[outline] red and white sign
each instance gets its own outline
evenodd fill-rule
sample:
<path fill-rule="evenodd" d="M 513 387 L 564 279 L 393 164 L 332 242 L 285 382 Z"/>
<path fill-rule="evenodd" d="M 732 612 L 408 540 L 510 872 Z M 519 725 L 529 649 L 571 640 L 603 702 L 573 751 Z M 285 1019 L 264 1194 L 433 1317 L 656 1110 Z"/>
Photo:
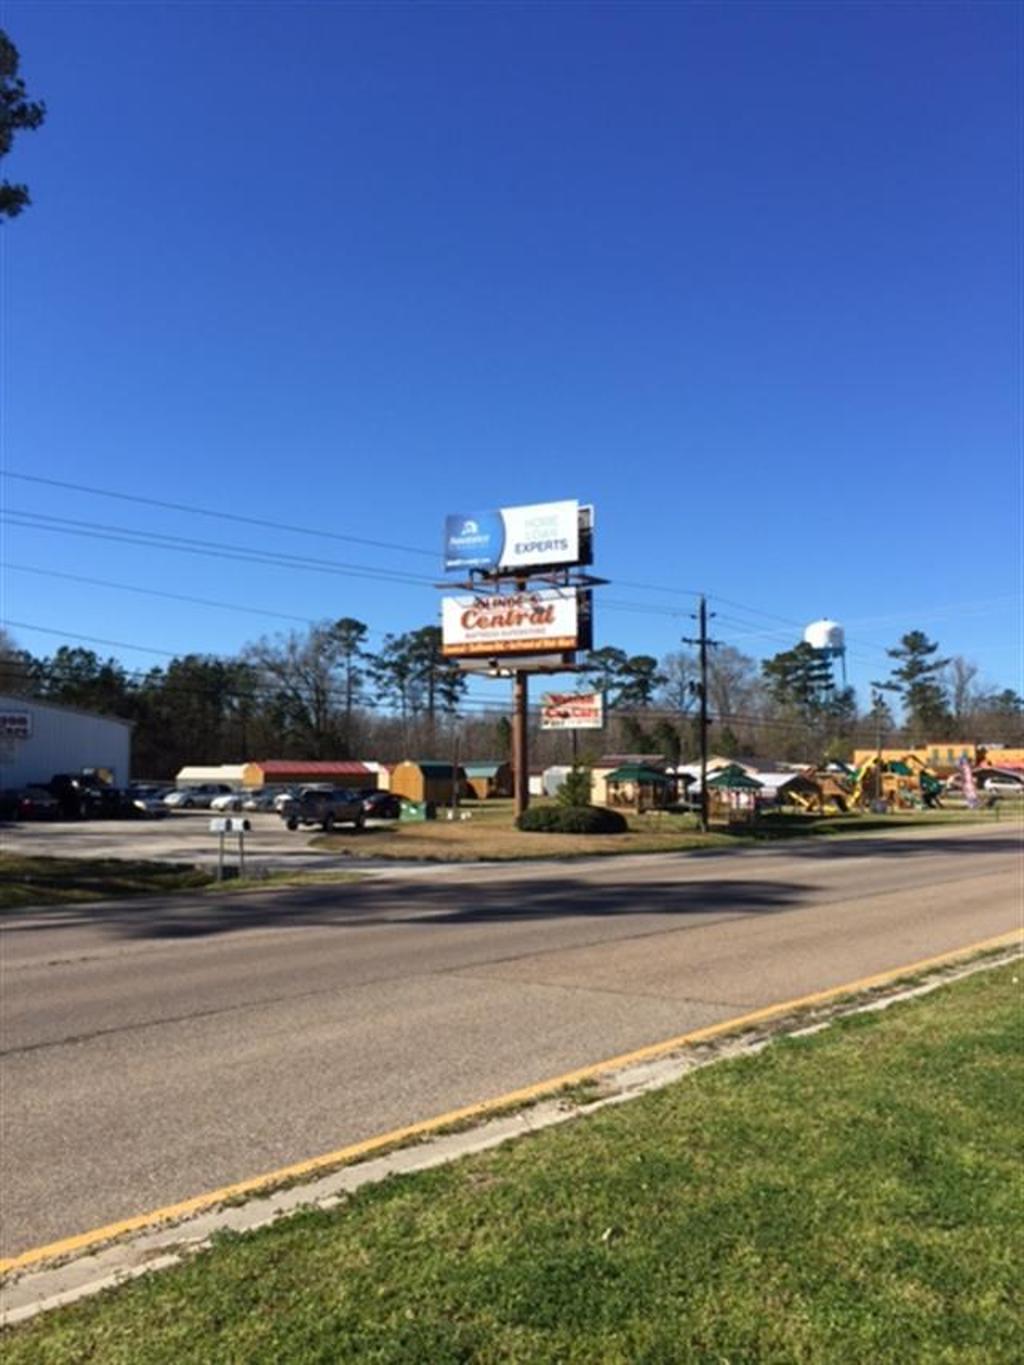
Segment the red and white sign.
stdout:
<path fill-rule="evenodd" d="M 576 591 L 568 589 L 514 594 L 449 597 L 442 601 L 442 652 L 447 657 L 492 656 L 568 652 L 579 646 L 579 611 Z"/>
<path fill-rule="evenodd" d="M 541 696 L 541 729 L 546 730 L 597 729 L 604 728 L 604 694 L 598 691 L 564 693 L 548 692 Z"/>

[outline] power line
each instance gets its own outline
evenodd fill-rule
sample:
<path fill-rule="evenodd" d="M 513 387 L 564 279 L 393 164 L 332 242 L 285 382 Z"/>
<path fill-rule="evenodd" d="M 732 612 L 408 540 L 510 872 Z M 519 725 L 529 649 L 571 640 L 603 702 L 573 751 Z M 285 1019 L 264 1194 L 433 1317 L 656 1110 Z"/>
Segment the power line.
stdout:
<path fill-rule="evenodd" d="M 11 509 L 0 515 L 4 523 L 22 528 L 103 540 L 146 548 L 153 548 L 265 566 L 326 573 L 410 586 L 437 588 L 434 580 L 397 571 L 369 568 L 314 557 L 290 555 L 283 552 L 257 551 L 244 547 L 196 538 L 141 531 L 128 527 Z M 602 598 L 602 607 L 615 611 L 665 615 L 674 618 L 687 614 L 668 607 Z"/>
<path fill-rule="evenodd" d="M 274 530 L 326 539 L 394 552 L 413 554 L 437 561 L 436 552 L 422 547 L 364 537 L 213 508 L 17 471 L 0 470 L 0 476 L 25 483 L 56 488 L 193 515 L 202 516 Z M 286 561 L 294 567 L 314 567 L 315 561 L 298 556 L 272 555 L 265 551 L 256 552 L 241 547 L 218 547 L 217 557 L 229 557 L 228 548 L 244 562 L 283 565 Z M 397 582 L 417 582 L 412 576 L 404 577 L 398 572 L 361 565 L 336 565 L 327 570 L 328 561 L 320 561 L 317 566 L 328 571 L 368 578 L 388 578 Z M 709 595 L 718 603 L 802 630 L 804 622 L 714 593 Z M 701 594 L 696 590 L 661 584 L 617 580 L 621 586 L 641 591 L 693 598 Z M 671 615 L 671 608 L 606 601 L 602 604 L 612 609 Z M 849 637 L 853 642 L 877 652 L 886 652 L 886 646 Z M 983 604 L 950 604 L 951 613 L 959 613 Z M 120 528 L 119 534 L 156 537 L 156 533 L 139 532 L 129 528 Z M 194 552 L 211 555 L 215 552 L 196 541 Z M 896 615 L 872 619 L 880 623 L 900 618 Z M 996 598 L 986 600 L 982 608 L 1005 599 Z M 116 538 L 111 533 L 103 537 L 93 530 L 94 538 Z M 141 540 L 121 540 L 130 544 L 148 544 Z M 56 530 L 54 526 L 38 526 L 34 528 Z M 46 514 L 18 513 L 22 516 L 38 516 Z M 26 526 L 24 522 L 11 521 L 12 525 Z M 933 608 L 928 618 L 939 615 Z M 82 527 L 98 524 L 81 522 Z M 164 542 L 173 538 L 161 537 Z"/>
<path fill-rule="evenodd" d="M 7 618 L 5 624 L 17 629 L 114 648 L 157 655 L 175 660 L 195 657 L 229 663 L 247 661 L 228 656 L 202 654 L 196 651 L 171 651 L 161 648 L 59 629 Z M 252 690 L 241 690 L 233 694 L 244 697 L 257 694 L 262 691 L 266 696 L 277 697 L 285 690 L 301 695 L 301 689 L 285 683 L 264 682 L 255 684 Z M 486 699 L 467 695 L 460 698 L 459 706 L 490 707 L 494 705 Z M 146 679 L 151 671 L 144 669 L 122 669 L 121 673 L 125 678 Z M 345 688 L 328 687 L 323 692 L 329 698 L 345 699 Z M 379 709 L 379 704 L 363 699 L 359 704 L 367 709 Z M 256 673 L 260 671 L 260 664 L 254 663 L 250 665 Z M 226 695 L 232 695 L 230 690 L 219 689 Z"/>
<path fill-rule="evenodd" d="M 243 613 L 280 619 L 308 625 L 317 625 L 317 619 L 263 608 L 250 607 L 240 604 L 175 593 L 76 574 L 10 562 L 0 563 L 0 569 L 26 573 L 161 598 L 197 605 L 213 607 Z"/>
<path fill-rule="evenodd" d="M 1 516 L 5 523 L 30 529 L 56 532 L 135 545 L 150 549 L 155 548 L 283 568 L 293 568 L 412 586 L 434 587 L 434 580 L 396 571 L 372 568 L 309 556 L 300 556 L 279 552 L 253 550 L 246 547 L 193 538 L 138 531 L 132 528 L 11 509 Z"/>
<path fill-rule="evenodd" d="M 436 552 L 422 548 L 272 520 L 156 498 L 41 476 L 5 470 L 0 472 L 0 476 L 23 482 L 59 488 L 144 505 L 276 530 L 362 545 L 367 547 L 437 558 Z"/>

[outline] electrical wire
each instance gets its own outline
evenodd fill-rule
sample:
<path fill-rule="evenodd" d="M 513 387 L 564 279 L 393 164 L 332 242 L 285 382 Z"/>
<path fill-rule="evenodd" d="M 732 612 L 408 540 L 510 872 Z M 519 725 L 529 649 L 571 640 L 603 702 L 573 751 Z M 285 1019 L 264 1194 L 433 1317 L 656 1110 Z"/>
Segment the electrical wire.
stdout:
<path fill-rule="evenodd" d="M 160 598 L 228 610 L 235 612 L 274 618 L 312 626 L 319 623 L 316 619 L 300 615 L 171 592 L 65 572 L 11 562 L 0 563 L 0 569 L 25 573 Z M 370 634 L 382 634 L 370 630 Z"/>
<path fill-rule="evenodd" d="M 391 551 L 420 555 L 436 559 L 436 552 L 417 547 L 256 517 L 141 495 L 137 495 L 48 477 L 6 470 L 0 472 L 1 477 L 33 484 L 54 487 L 127 502 L 208 517 L 275 530 L 307 535 Z"/>
<path fill-rule="evenodd" d="M 107 524 L 9 509 L 0 518 L 5 524 L 136 545 L 150 549 L 156 548 L 282 568 L 293 568 L 410 586 L 435 587 L 434 580 L 400 572 L 366 567 L 309 556 L 297 556 L 282 552 L 260 551 L 225 543 L 135 530 Z"/>

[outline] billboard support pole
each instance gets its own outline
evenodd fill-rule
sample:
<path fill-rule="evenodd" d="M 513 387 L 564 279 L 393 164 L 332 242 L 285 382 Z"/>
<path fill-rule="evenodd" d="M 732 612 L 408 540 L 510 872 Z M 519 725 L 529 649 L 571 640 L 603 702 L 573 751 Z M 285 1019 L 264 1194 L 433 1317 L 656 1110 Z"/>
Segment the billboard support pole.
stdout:
<path fill-rule="evenodd" d="M 528 731 L 528 672 L 517 668 L 514 672 L 513 695 L 513 753 L 514 775 L 514 808 L 516 817 L 525 812 L 529 804 Z"/>

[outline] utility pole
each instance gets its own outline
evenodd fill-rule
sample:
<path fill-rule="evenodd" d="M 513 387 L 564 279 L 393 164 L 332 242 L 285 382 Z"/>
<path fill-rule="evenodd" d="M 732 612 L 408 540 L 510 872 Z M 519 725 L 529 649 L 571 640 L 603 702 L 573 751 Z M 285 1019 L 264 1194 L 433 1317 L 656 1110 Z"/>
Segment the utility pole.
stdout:
<path fill-rule="evenodd" d="M 684 638 L 683 643 L 699 646 L 700 681 L 697 685 L 699 704 L 699 732 L 701 801 L 700 810 L 700 829 L 707 833 L 709 826 L 709 801 L 707 788 L 708 734 L 710 723 L 708 712 L 708 650 L 718 643 L 708 638 L 707 629 L 708 616 L 705 596 L 701 594 L 697 616 L 699 627 L 699 636 L 695 638 Z"/>

